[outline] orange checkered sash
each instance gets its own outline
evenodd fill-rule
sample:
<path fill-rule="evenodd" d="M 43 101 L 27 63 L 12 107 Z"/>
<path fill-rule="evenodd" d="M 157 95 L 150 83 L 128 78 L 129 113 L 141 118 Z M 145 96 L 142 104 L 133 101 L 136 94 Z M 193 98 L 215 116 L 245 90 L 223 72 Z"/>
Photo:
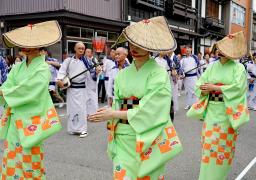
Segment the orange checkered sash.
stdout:
<path fill-rule="evenodd" d="M 222 92 L 220 91 L 212 91 L 211 93 L 210 91 L 209 97 L 209 101 L 216 101 L 223 102 L 224 101 Z M 225 84 L 221 83 L 216 83 L 215 85 L 219 86 L 223 86 Z"/>
<path fill-rule="evenodd" d="M 137 106 L 139 105 L 139 101 L 141 100 L 136 97 L 133 96 L 129 98 L 125 98 L 121 100 L 121 106 L 120 110 L 123 111 L 127 111 L 128 109 L 132 109 Z"/>
<path fill-rule="evenodd" d="M 120 111 L 127 111 L 128 109 L 132 109 L 138 106 L 139 104 L 140 99 L 134 96 L 129 97 L 131 98 L 125 98 L 120 100 Z M 119 123 L 125 124 L 129 124 L 128 120 L 125 120 L 121 119 L 120 118 Z M 110 126 L 112 125 L 108 124 L 107 127 L 108 131 L 109 130 L 113 129 L 113 127 L 111 128 Z"/>

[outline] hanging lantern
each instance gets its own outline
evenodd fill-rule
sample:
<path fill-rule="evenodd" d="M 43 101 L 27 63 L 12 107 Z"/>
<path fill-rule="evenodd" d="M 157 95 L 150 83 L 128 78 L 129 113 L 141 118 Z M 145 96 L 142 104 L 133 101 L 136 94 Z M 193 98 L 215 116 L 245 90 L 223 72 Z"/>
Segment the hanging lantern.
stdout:
<path fill-rule="evenodd" d="M 104 51 L 106 43 L 106 38 L 102 37 L 95 37 L 92 42 L 94 50 L 96 53 L 102 53 Z"/>
<path fill-rule="evenodd" d="M 181 53 L 182 57 L 184 55 L 186 55 L 186 47 L 182 46 L 184 47 L 181 47 Z"/>

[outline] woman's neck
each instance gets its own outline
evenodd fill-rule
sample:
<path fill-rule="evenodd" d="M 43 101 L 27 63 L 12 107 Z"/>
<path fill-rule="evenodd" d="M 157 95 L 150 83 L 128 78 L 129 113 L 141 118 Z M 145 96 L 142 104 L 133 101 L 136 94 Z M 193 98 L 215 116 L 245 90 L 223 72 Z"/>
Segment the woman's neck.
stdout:
<path fill-rule="evenodd" d="M 145 57 L 137 59 L 136 58 L 134 62 L 137 69 L 138 70 L 149 60 L 149 56 L 145 56 Z"/>
<path fill-rule="evenodd" d="M 220 63 L 224 65 L 225 64 L 230 60 L 225 57 L 221 57 L 220 59 Z"/>

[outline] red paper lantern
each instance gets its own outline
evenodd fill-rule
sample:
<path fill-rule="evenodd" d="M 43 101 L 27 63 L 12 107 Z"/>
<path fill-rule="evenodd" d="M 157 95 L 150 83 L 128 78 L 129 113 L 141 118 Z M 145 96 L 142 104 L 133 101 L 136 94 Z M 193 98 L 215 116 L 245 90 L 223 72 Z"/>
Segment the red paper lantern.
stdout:
<path fill-rule="evenodd" d="M 186 47 L 182 47 L 181 50 L 181 55 L 186 55 Z"/>
<path fill-rule="evenodd" d="M 92 42 L 93 46 L 94 49 L 96 53 L 102 53 L 104 51 L 106 43 L 106 38 L 102 37 L 95 37 Z"/>

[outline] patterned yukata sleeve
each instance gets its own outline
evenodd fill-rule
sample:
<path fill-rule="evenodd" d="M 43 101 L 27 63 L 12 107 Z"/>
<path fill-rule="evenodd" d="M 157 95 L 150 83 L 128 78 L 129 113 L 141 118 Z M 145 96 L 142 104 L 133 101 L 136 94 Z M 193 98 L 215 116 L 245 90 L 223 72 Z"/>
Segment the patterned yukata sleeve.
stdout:
<path fill-rule="evenodd" d="M 247 90 L 247 78 L 245 69 L 242 64 L 236 64 L 236 70 L 234 71 L 232 84 L 220 86 L 223 94 L 223 96 L 226 109 L 226 113 L 228 117 L 232 127 L 236 130 L 244 124 L 249 121 L 249 112 L 247 106 L 247 100 L 246 96 Z"/>
<path fill-rule="evenodd" d="M 208 104 L 209 95 L 202 95 L 202 91 L 200 90 L 200 86 L 208 82 L 208 77 L 210 72 L 210 68 L 212 67 L 208 67 L 206 70 L 198 80 L 195 87 L 195 92 L 196 96 L 200 99 L 196 103 L 195 102 L 187 113 L 186 115 L 190 118 L 199 120 L 200 119 L 204 119 L 206 113 L 206 109 Z"/>
<path fill-rule="evenodd" d="M 164 69 L 160 68 L 149 75 L 147 84 L 145 88 L 145 94 L 141 99 L 138 106 L 136 108 L 128 110 L 127 115 L 129 123 L 136 132 L 136 145 L 137 143 L 136 152 L 145 152 L 151 146 L 153 142 L 161 133 L 170 119 L 169 115 L 170 111 L 171 101 L 171 90 L 170 81 L 167 73 Z"/>
<path fill-rule="evenodd" d="M 30 75 L 26 77 L 24 77 L 24 80 L 17 84 L 14 84 L 13 81 L 14 81 L 12 72 L 9 74 L 8 79 L 2 86 L 1 89 L 3 93 L 3 96 L 5 100 L 10 108 L 15 108 L 23 105 L 29 103 L 39 101 L 38 97 L 40 97 L 43 93 L 45 89 L 48 89 L 49 79 L 50 81 L 50 75 L 48 65 L 45 65 Z"/>

